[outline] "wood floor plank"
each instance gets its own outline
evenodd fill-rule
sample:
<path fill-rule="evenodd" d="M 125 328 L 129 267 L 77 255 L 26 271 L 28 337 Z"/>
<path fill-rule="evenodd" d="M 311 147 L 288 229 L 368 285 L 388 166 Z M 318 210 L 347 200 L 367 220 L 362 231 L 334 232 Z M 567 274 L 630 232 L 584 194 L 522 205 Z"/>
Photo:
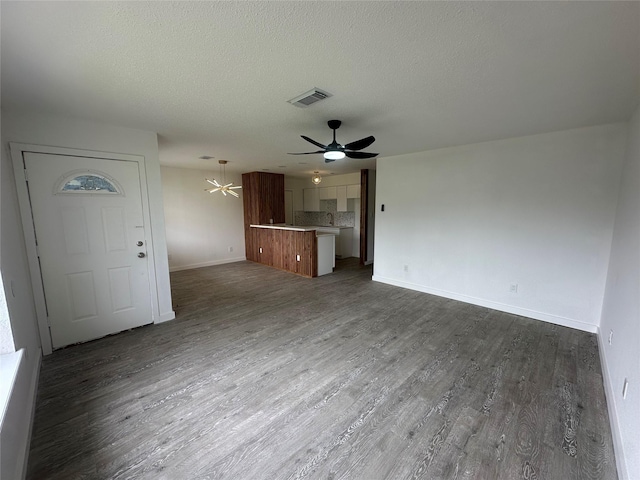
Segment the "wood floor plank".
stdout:
<path fill-rule="evenodd" d="M 617 479 L 597 347 L 594 335 L 447 299 L 372 282 L 371 267 L 361 267 L 355 259 L 339 261 L 335 273 L 310 280 L 246 261 L 173 273 L 172 288 L 177 316 L 173 322 L 144 327 L 54 352 L 43 360 L 28 468 L 29 479 L 226 479 L 235 480 L 332 479 L 392 480 L 413 479 Z"/>

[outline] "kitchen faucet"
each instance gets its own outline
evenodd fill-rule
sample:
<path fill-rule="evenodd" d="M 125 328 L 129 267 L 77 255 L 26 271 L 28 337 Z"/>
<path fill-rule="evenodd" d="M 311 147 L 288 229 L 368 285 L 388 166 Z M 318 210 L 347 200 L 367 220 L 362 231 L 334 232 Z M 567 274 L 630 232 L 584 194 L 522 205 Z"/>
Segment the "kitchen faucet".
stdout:
<path fill-rule="evenodd" d="M 333 226 L 334 224 L 334 217 L 332 213 L 331 212 L 327 212 L 327 214 L 329 221 L 329 225 Z"/>

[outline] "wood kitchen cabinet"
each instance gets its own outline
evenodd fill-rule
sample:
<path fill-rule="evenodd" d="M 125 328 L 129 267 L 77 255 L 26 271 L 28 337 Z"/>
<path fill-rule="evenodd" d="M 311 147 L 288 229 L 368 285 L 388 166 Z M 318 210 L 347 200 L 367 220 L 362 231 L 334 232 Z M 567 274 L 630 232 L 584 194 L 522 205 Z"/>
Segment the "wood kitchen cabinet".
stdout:
<path fill-rule="evenodd" d="M 255 242 L 256 262 L 308 277 L 317 277 L 317 244 L 316 231 L 294 231 L 283 228 L 262 228 L 252 227 L 250 230 Z"/>
<path fill-rule="evenodd" d="M 296 273 L 308 277 L 317 277 L 317 239 L 315 230 L 309 232 L 295 232 L 295 244 L 296 254 L 300 256 L 300 262 L 294 257 L 294 261 L 296 264 Z"/>
<path fill-rule="evenodd" d="M 284 192 L 284 175 L 264 172 L 252 172 L 242 174 L 245 239 L 245 250 L 247 260 L 260 262 L 258 246 L 257 247 L 258 233 L 249 228 L 251 224 L 285 223 Z"/>

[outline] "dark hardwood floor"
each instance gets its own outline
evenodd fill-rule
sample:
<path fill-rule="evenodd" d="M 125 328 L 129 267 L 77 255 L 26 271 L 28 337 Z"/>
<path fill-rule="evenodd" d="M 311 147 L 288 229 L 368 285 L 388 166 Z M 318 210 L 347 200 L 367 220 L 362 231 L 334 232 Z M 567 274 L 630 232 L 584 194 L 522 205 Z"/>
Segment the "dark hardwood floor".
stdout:
<path fill-rule="evenodd" d="M 595 335 L 370 281 L 371 267 L 358 267 L 356 258 L 339 262 L 335 274 L 309 279 L 248 262 L 203 268 L 171 274 L 177 320 L 134 330 L 55 352 L 43 360 L 28 470 L 30 479 L 227 479 L 240 480 L 295 479 L 617 479 Z"/>

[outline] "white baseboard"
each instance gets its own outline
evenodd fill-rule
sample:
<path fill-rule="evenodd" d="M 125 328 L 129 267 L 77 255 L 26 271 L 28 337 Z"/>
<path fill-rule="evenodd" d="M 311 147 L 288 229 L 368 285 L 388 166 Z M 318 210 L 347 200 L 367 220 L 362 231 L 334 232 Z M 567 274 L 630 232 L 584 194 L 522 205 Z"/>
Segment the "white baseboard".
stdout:
<path fill-rule="evenodd" d="M 169 270 L 170 272 L 174 272 L 210 266 L 219 265 L 238 262 L 247 260 L 245 256 L 242 257 L 204 262 L 192 264 L 175 266 L 170 267 Z"/>
<path fill-rule="evenodd" d="M 569 318 L 546 313 L 475 297 L 433 288 L 376 275 L 373 275 L 372 280 L 387 284 L 460 301 L 530 318 L 544 321 L 554 324 L 592 333 L 597 333 L 597 326 Z"/>
<path fill-rule="evenodd" d="M 172 310 L 172 311 L 161 314 L 160 315 L 158 320 L 153 323 L 157 324 L 162 323 L 175 319 L 175 311 Z"/>
<path fill-rule="evenodd" d="M 619 427 L 619 420 L 615 402 L 615 398 L 614 391 L 607 364 L 606 350 L 603 338 L 599 326 L 597 336 L 603 381 L 612 436 L 615 457 L 619 480 L 630 480 L 626 467 L 623 444 L 621 434 Z"/>

